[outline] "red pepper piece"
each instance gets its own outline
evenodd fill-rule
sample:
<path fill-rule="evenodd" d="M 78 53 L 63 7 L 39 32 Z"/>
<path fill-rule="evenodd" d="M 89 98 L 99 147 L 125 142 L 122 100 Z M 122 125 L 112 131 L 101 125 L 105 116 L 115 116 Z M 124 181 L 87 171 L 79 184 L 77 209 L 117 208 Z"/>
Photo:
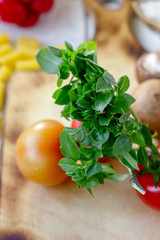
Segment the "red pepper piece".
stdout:
<path fill-rule="evenodd" d="M 35 0 L 17 0 L 17 1 L 25 4 L 29 4 Z M 45 1 L 46 0 L 44 0 L 44 1 Z"/>
<path fill-rule="evenodd" d="M 8 22 L 16 23 L 20 23 L 20 22 L 24 21 L 27 15 L 27 11 L 26 7 L 22 4 L 14 0 L 1 0 L 0 3 L 0 15 L 2 20 Z"/>
<path fill-rule="evenodd" d="M 55 0 L 44 0 L 46 1 L 42 0 L 34 0 L 33 3 L 32 2 L 30 6 L 32 10 L 38 13 L 43 13 L 48 11 L 52 8 L 54 1 Z"/>
<path fill-rule="evenodd" d="M 39 18 L 39 14 L 33 12 L 29 12 L 29 13 L 26 19 L 22 22 L 18 24 L 19 26 L 24 27 L 28 27 L 32 26 L 36 24 Z"/>

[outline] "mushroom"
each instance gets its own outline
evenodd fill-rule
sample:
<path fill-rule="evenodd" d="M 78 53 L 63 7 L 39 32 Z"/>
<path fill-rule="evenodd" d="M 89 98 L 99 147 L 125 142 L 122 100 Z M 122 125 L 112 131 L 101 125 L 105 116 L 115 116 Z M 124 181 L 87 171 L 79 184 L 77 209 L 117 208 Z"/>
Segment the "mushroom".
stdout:
<path fill-rule="evenodd" d="M 139 82 L 142 82 L 148 79 L 154 79 L 152 78 L 160 79 L 160 51 L 158 51 L 154 53 L 148 53 L 144 54 L 137 60 L 136 67 L 136 72 L 137 78 Z"/>
<path fill-rule="evenodd" d="M 139 118 L 142 122 L 143 123 L 149 124 L 149 128 L 151 131 L 152 132 L 156 132 L 158 133 L 158 137 L 160 137 L 160 80 L 158 79 L 150 79 L 142 83 L 137 87 L 133 93 L 133 98 L 134 96 L 136 100 L 132 106 L 133 106 L 133 109 Z"/>

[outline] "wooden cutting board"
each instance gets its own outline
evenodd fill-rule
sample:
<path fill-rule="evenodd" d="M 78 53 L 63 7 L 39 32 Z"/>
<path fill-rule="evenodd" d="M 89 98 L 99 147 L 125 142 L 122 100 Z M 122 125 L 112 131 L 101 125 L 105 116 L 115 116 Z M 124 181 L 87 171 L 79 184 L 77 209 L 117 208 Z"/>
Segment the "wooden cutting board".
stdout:
<path fill-rule="evenodd" d="M 159 213 L 145 206 L 138 198 L 135 192 L 131 187 L 130 180 L 120 183 L 116 183 L 106 180 L 104 185 L 98 186 L 94 191 L 94 199 L 85 189 L 79 190 L 76 185 L 69 180 L 63 184 L 55 187 L 45 187 L 29 181 L 22 176 L 17 168 L 15 160 L 15 146 L 16 140 L 20 133 L 27 127 L 39 120 L 44 119 L 56 119 L 69 126 L 70 123 L 60 117 L 60 107 L 55 105 L 51 95 L 56 89 L 56 76 L 46 74 L 41 72 L 23 72 L 14 74 L 8 83 L 4 116 L 3 128 L 2 163 L 0 229 L 0 240 L 90 240 L 154 240 L 160 240 L 160 217 Z M 125 22 L 111 35 L 107 38 L 107 29 L 98 27 L 97 32 L 99 64 L 100 64 L 113 74 L 116 79 L 125 74 L 130 78 L 131 84 L 129 93 L 138 85 L 135 74 L 135 63 L 136 59 L 141 52 L 140 47 L 135 42 L 129 30 L 129 25 Z M 115 162 L 114 164 L 116 169 L 121 173 L 125 170 Z"/>

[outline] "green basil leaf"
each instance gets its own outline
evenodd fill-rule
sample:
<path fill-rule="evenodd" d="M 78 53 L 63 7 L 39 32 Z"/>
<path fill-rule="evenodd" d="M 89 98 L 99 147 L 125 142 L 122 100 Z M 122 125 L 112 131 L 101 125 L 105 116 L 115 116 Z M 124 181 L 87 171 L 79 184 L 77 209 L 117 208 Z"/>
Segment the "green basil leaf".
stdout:
<path fill-rule="evenodd" d="M 119 122 L 122 123 L 126 122 L 130 116 L 130 112 L 129 111 L 125 113 L 119 118 Z"/>
<path fill-rule="evenodd" d="M 103 74 L 104 81 L 105 80 L 108 84 L 112 85 L 117 86 L 117 84 L 114 78 L 110 73 L 106 72 Z"/>
<path fill-rule="evenodd" d="M 67 119 L 68 120 L 69 120 L 70 114 L 70 106 L 68 105 L 66 105 L 61 112 L 61 116 Z"/>
<path fill-rule="evenodd" d="M 112 92 L 108 92 L 104 94 L 104 93 L 101 92 L 100 94 L 99 92 L 96 98 L 95 103 L 93 108 L 96 110 L 101 112 L 102 113 L 106 107 L 110 102 L 112 100 L 113 94 Z"/>
<path fill-rule="evenodd" d="M 126 108 L 127 106 L 127 108 L 136 101 L 135 100 L 131 95 L 130 95 L 126 93 L 120 93 L 117 97 L 115 101 L 115 103 L 118 107 L 122 108 Z"/>
<path fill-rule="evenodd" d="M 56 56 L 60 58 L 62 57 L 62 49 L 56 48 L 52 46 L 48 46 L 48 49 Z"/>
<path fill-rule="evenodd" d="M 69 85 L 67 85 L 61 88 L 56 90 L 53 95 L 52 97 L 55 99 L 55 103 L 59 105 L 64 105 L 68 104 L 70 100 L 69 97 L 68 93 L 71 88 L 71 86 Z"/>
<path fill-rule="evenodd" d="M 97 148 L 101 148 L 103 144 L 104 143 L 108 140 L 109 136 L 109 130 L 107 129 L 102 133 L 101 133 L 95 128 L 91 131 L 90 135 L 91 139 L 90 140 L 92 144 L 93 145 L 97 147 Z"/>
<path fill-rule="evenodd" d="M 129 176 L 129 174 L 120 174 L 115 172 L 114 174 L 110 175 L 107 176 L 107 179 L 117 182 L 120 182 L 126 180 Z"/>
<path fill-rule="evenodd" d="M 115 138 L 111 137 L 104 143 L 102 151 L 104 157 L 109 158 L 113 157 L 113 151 L 114 139 Z"/>
<path fill-rule="evenodd" d="M 127 152 L 122 154 L 122 160 L 123 158 L 131 165 L 132 169 L 136 169 L 139 170 L 137 160 L 133 154 L 131 153 L 133 152 Z M 122 162 L 124 163 L 123 159 Z"/>
<path fill-rule="evenodd" d="M 125 134 L 118 136 L 115 142 L 113 147 L 113 151 L 114 155 L 123 155 L 123 154 L 128 152 L 132 149 L 132 145 L 131 138 L 129 135 Z"/>
<path fill-rule="evenodd" d="M 113 115 L 112 115 L 108 117 L 103 117 L 99 119 L 99 124 L 102 126 L 108 126 L 110 122 L 113 117 Z"/>
<path fill-rule="evenodd" d="M 143 124 L 141 124 L 139 129 L 144 139 L 147 146 L 150 147 L 152 146 L 152 139 L 149 129 Z"/>
<path fill-rule="evenodd" d="M 144 166 L 147 167 L 148 165 L 148 155 L 146 149 L 144 147 L 140 147 L 138 150 L 137 154 L 138 162 Z"/>
<path fill-rule="evenodd" d="M 61 87 L 63 83 L 63 79 L 59 78 L 58 77 L 57 83 L 57 87 Z"/>
<path fill-rule="evenodd" d="M 92 177 L 88 179 L 87 186 L 87 188 L 92 188 L 96 187 L 99 183 L 99 179 L 97 177 L 93 176 Z"/>
<path fill-rule="evenodd" d="M 85 49 L 86 54 L 87 53 L 93 51 L 94 51 L 93 54 L 93 59 L 92 59 L 96 64 L 97 62 L 97 42 L 95 41 L 88 41 L 90 42 L 86 42 L 79 45 L 77 49 L 78 51 L 82 49 Z"/>
<path fill-rule="evenodd" d="M 69 42 L 65 41 L 65 45 L 68 50 L 72 52 L 74 51 L 73 47 Z"/>
<path fill-rule="evenodd" d="M 138 131 L 134 132 L 133 131 L 132 137 L 133 141 L 137 144 L 143 147 L 145 146 L 145 141 L 143 135 Z"/>
<path fill-rule="evenodd" d="M 109 91 L 113 89 L 112 86 L 105 81 L 104 78 L 103 79 L 102 77 L 98 79 L 96 85 L 96 92 Z"/>
<path fill-rule="evenodd" d="M 70 135 L 74 141 L 79 143 L 83 141 L 85 137 L 84 131 L 83 131 L 82 127 L 77 128 L 73 128 L 65 127 L 65 131 L 66 129 L 67 131 Z"/>
<path fill-rule="evenodd" d="M 80 153 L 77 145 L 74 140 L 70 137 L 69 133 L 64 129 L 60 134 L 60 139 L 61 147 L 60 147 L 62 154 L 68 158 L 74 159 L 75 160 L 79 160 L 80 156 Z"/>
<path fill-rule="evenodd" d="M 102 168 L 99 163 L 95 162 L 89 167 L 89 168 L 86 173 L 87 177 L 90 177 L 102 171 Z"/>
<path fill-rule="evenodd" d="M 72 159 L 66 158 L 62 158 L 59 162 L 58 164 L 64 171 L 69 172 L 73 172 L 76 168 L 76 164 Z"/>
<path fill-rule="evenodd" d="M 58 72 L 58 66 L 63 64 L 63 60 L 59 57 L 54 54 L 53 51 L 50 50 L 50 48 L 42 48 L 37 52 L 36 57 L 37 61 L 43 71 L 44 71 L 51 74 L 57 74 Z"/>
<path fill-rule="evenodd" d="M 128 87 L 129 89 L 130 83 L 130 82 L 127 76 L 124 76 L 120 78 L 117 83 L 118 85 L 118 92 L 121 93 L 125 93 L 123 92 L 127 91 Z"/>
<path fill-rule="evenodd" d="M 67 79 L 69 76 L 69 69 L 68 65 L 64 64 L 63 65 L 59 65 L 58 68 L 58 77 L 62 79 Z"/>
<path fill-rule="evenodd" d="M 119 174 L 114 170 L 112 165 L 106 163 L 104 164 L 100 164 L 102 168 L 102 173 L 103 173 L 105 178 L 110 180 L 118 182 L 126 180 L 129 176 L 129 174 Z"/>

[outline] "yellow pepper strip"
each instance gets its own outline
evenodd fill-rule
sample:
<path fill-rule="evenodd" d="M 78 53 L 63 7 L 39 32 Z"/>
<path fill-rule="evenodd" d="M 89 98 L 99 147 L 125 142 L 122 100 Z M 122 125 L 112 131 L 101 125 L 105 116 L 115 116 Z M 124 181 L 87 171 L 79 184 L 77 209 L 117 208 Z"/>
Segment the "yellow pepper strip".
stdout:
<path fill-rule="evenodd" d="M 22 46 L 23 47 L 28 47 L 26 46 L 33 48 L 39 48 L 40 46 L 40 44 L 38 40 L 34 39 L 21 37 L 21 38 L 18 39 L 17 44 L 18 47 Z"/>
<path fill-rule="evenodd" d="M 11 76 L 12 72 L 13 72 L 12 69 L 11 69 L 4 65 L 3 64 L 1 68 L 0 66 L 0 82 L 4 83 L 5 84 L 10 76 Z"/>
<path fill-rule="evenodd" d="M 28 47 L 21 46 L 19 48 L 18 46 L 18 51 L 21 53 L 22 57 L 27 58 L 34 58 L 36 54 L 39 49 L 40 48 L 35 47 L 37 48 L 30 48 L 27 46 Z"/>
<path fill-rule="evenodd" d="M 16 70 L 39 70 L 40 68 L 39 64 L 37 63 L 36 59 L 28 59 L 30 60 L 25 60 L 17 61 L 16 64 Z"/>
<path fill-rule="evenodd" d="M 2 33 L 1 35 L 0 33 L 0 45 L 7 43 L 11 42 L 10 41 L 8 35 L 6 33 Z"/>
<path fill-rule="evenodd" d="M 0 114 L 0 136 L 2 132 L 2 116 Z"/>
<path fill-rule="evenodd" d="M 13 46 L 12 48 L 11 44 L 2 44 L 4 45 L 0 45 L 0 56 L 2 56 L 12 51 L 13 51 Z"/>
<path fill-rule="evenodd" d="M 16 61 L 20 60 L 22 56 L 21 57 L 21 53 L 17 51 L 12 51 L 14 52 L 11 52 L 1 57 L 0 58 L 0 63 L 7 65 L 11 67 L 12 67 L 14 66 Z"/>
<path fill-rule="evenodd" d="M 0 110 L 4 109 L 3 108 L 4 103 L 5 91 L 5 83 L 4 85 L 1 81 L 0 84 Z"/>

